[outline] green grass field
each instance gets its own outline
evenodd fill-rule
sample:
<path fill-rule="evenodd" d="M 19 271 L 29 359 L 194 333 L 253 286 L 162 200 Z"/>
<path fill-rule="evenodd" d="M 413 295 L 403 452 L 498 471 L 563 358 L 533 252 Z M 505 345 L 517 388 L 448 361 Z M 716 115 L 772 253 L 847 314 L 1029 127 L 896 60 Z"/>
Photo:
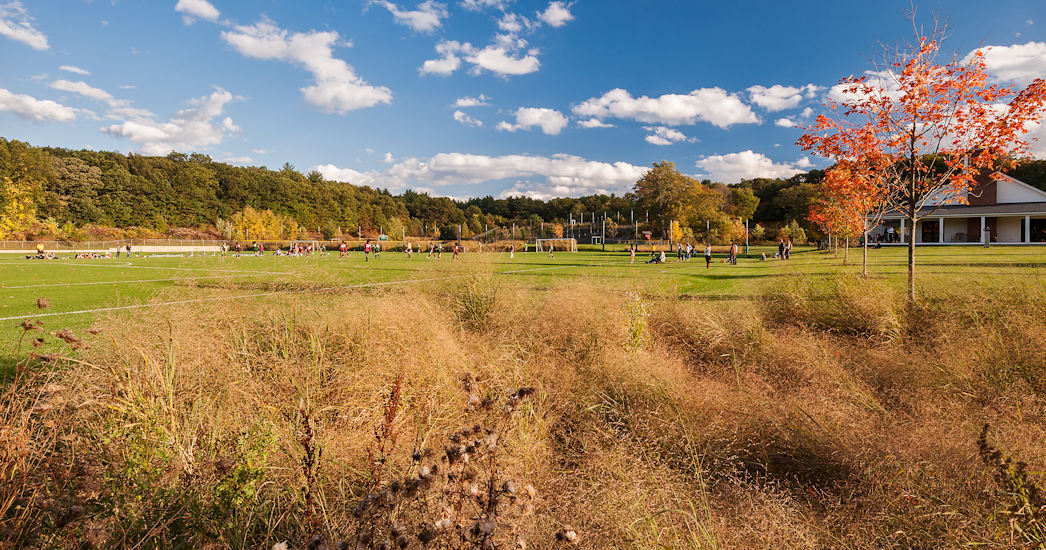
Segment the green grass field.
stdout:
<path fill-rule="evenodd" d="M 541 289 L 565 278 L 601 279 L 646 293 L 705 295 L 715 297 L 740 297 L 756 295 L 771 287 L 780 275 L 826 276 L 860 271 L 861 250 L 851 249 L 848 263 L 843 265 L 841 250 L 838 256 L 810 249 L 796 249 L 790 261 L 773 260 L 771 248 L 753 248 L 749 257 L 742 256 L 735 267 L 725 264 L 718 254 L 709 270 L 701 256 L 680 264 L 672 255 L 668 264 L 646 265 L 647 254 L 637 255 L 636 263 L 629 265 L 627 253 L 586 251 L 571 253 L 560 252 L 551 260 L 543 253 L 520 253 L 513 259 L 502 253 L 466 253 L 457 262 L 446 252 L 440 262 L 415 253 L 412 259 L 391 251 L 367 262 L 358 251 L 342 259 L 335 254 L 305 258 L 254 256 L 135 257 L 127 259 L 32 261 L 14 257 L 0 258 L 0 320 L 11 322 L 28 317 L 51 318 L 54 323 L 85 327 L 96 314 L 139 306 L 162 307 L 163 303 L 184 300 L 246 299 L 295 292 L 311 292 L 356 287 L 362 288 L 436 281 L 489 271 L 520 280 Z M 1006 284 L 1011 279 L 1040 278 L 1046 265 L 1046 248 L 1004 247 L 942 247 L 917 250 L 917 279 L 923 291 L 972 284 Z M 906 249 L 869 250 L 870 272 L 903 286 L 906 270 Z M 38 309 L 38 298 L 49 300 L 50 307 Z"/>

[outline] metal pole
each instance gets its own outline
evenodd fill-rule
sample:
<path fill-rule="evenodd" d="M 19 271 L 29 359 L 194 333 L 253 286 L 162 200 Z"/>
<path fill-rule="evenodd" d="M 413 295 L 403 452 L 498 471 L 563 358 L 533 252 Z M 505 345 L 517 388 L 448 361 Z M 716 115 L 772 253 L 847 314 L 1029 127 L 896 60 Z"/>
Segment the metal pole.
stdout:
<path fill-rule="evenodd" d="M 605 222 L 606 220 L 605 215 L 602 224 L 602 235 L 601 237 L 602 249 L 605 253 Z"/>
<path fill-rule="evenodd" d="M 745 221 L 746 238 L 746 242 L 745 255 L 748 256 L 749 254 L 749 221 L 747 218 Z"/>

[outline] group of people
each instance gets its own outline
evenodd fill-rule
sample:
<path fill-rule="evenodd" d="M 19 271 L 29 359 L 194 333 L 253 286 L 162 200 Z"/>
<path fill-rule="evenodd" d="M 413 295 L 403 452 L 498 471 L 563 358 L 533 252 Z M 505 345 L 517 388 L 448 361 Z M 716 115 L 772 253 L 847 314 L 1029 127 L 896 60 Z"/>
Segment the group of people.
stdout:
<path fill-rule="evenodd" d="M 790 259 L 790 255 L 792 248 L 792 244 L 790 240 L 787 241 L 783 239 L 779 241 L 778 250 L 779 251 L 775 254 L 775 258 L 785 260 Z"/>
<path fill-rule="evenodd" d="M 696 254 L 696 249 L 692 244 L 688 243 L 684 244 L 678 242 L 676 249 L 677 261 L 682 262 L 688 262 Z M 660 251 L 652 250 L 650 257 L 645 263 L 648 264 L 662 264 L 667 262 L 667 257 L 665 251 Z M 739 248 L 737 243 L 732 242 L 730 246 L 729 258 L 726 261 L 731 265 L 736 265 Z M 710 269 L 712 261 L 712 248 L 710 244 L 706 244 L 703 254 L 706 261 L 706 269 Z M 636 254 L 638 249 L 636 244 L 630 244 L 628 250 L 630 257 L 630 263 L 634 263 Z"/>

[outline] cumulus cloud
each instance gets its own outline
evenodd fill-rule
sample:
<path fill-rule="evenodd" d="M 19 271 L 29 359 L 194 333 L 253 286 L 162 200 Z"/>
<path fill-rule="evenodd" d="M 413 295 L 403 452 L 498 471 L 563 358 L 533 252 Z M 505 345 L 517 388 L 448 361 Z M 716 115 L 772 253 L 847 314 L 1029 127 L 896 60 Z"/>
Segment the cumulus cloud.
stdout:
<path fill-rule="evenodd" d="M 28 13 L 20 1 L 17 0 L 0 4 L 0 34 L 16 41 L 21 42 L 34 49 L 42 51 L 50 49 L 46 35 L 34 27 L 34 20 Z"/>
<path fill-rule="evenodd" d="M 790 128 L 796 126 L 796 123 L 792 120 L 788 118 L 780 118 L 775 121 L 775 125 L 781 127 Z"/>
<path fill-rule="evenodd" d="M 768 111 L 773 112 L 796 107 L 805 98 L 813 98 L 822 87 L 810 84 L 800 87 L 785 86 L 776 84 L 769 87 L 759 86 L 753 86 L 747 89 L 753 102 Z"/>
<path fill-rule="evenodd" d="M 570 6 L 561 1 L 551 1 L 545 11 L 536 13 L 536 16 L 539 20 L 552 27 L 561 27 L 575 18 L 569 11 Z"/>
<path fill-rule="evenodd" d="M 812 115 L 813 111 L 814 110 L 810 107 L 806 107 L 800 112 L 800 116 L 803 118 L 808 118 Z"/>
<path fill-rule="evenodd" d="M 314 76 L 314 84 L 301 89 L 306 102 L 326 113 L 343 113 L 392 101 L 392 93 L 387 87 L 370 85 L 355 74 L 354 69 L 344 61 L 333 57 L 332 47 L 339 43 L 339 34 L 333 31 L 324 32 L 312 31 L 301 33 L 291 33 L 276 26 L 272 21 L 266 19 L 254 25 L 236 27 L 232 30 L 222 32 L 222 38 L 241 54 L 251 58 L 280 61 L 300 65 Z"/>
<path fill-rule="evenodd" d="M 515 111 L 516 124 L 502 121 L 496 126 L 498 130 L 513 132 L 520 130 L 529 130 L 535 127 L 540 127 L 543 133 L 550 135 L 557 135 L 568 125 L 568 120 L 563 114 L 556 110 L 547 108 L 534 108 L 522 107 Z"/>
<path fill-rule="evenodd" d="M 510 34 L 496 36 L 493 43 L 481 49 L 474 47 L 469 42 L 462 43 L 455 41 L 441 41 L 436 46 L 436 50 L 440 57 L 436 59 L 426 60 L 419 70 L 421 74 L 431 74 L 448 75 L 460 68 L 462 59 L 472 65 L 471 74 L 479 74 L 485 70 L 501 76 L 528 74 L 537 71 L 541 65 L 534 50 L 523 51 L 527 44 L 525 40 Z"/>
<path fill-rule="evenodd" d="M 964 58 L 964 62 L 971 60 L 977 51 L 983 52 L 986 69 L 993 77 L 1002 82 L 1011 82 L 1020 85 L 1026 85 L 1037 78 L 1042 78 L 1046 73 L 1046 42 L 1033 42 L 1022 44 L 1017 44 L 1010 46 L 989 46 L 975 50 Z"/>
<path fill-rule="evenodd" d="M 224 162 L 243 165 L 253 162 L 252 157 L 244 155 L 242 156 L 227 156 L 223 158 Z"/>
<path fill-rule="evenodd" d="M 42 100 L 26 95 L 15 94 L 6 89 L 0 88 L 0 111 L 9 111 L 20 118 L 35 122 L 66 122 L 75 120 L 77 110 L 50 100 Z"/>
<path fill-rule="evenodd" d="M 589 119 L 581 120 L 577 123 L 579 127 L 588 128 L 611 128 L 615 127 L 615 125 L 603 122 L 598 119 L 594 118 Z"/>
<path fill-rule="evenodd" d="M 518 33 L 531 30 L 540 25 L 540 22 L 535 22 L 525 17 L 515 13 L 507 12 L 498 21 L 498 28 L 503 31 L 513 33 Z"/>
<path fill-rule="evenodd" d="M 125 138 L 138 146 L 143 153 L 153 155 L 162 155 L 174 150 L 186 151 L 221 143 L 227 134 L 239 130 L 230 118 L 226 117 L 216 124 L 215 119 L 223 115 L 225 105 L 235 99 L 232 94 L 224 90 L 218 89 L 210 95 L 190 100 L 190 107 L 177 112 L 169 121 L 161 122 L 146 118 L 137 118 L 102 128 L 102 132 L 118 138 Z"/>
<path fill-rule="evenodd" d="M 606 92 L 603 96 L 589 99 L 575 106 L 572 111 L 578 115 L 600 119 L 615 118 L 635 120 L 641 122 L 671 126 L 684 125 L 692 125 L 699 121 L 707 122 L 724 129 L 735 124 L 758 123 L 759 119 L 748 105 L 743 102 L 736 94 L 731 94 L 717 87 L 697 89 L 686 95 L 668 94 L 653 98 L 646 96 L 635 98 L 625 89 L 616 89 Z"/>
<path fill-rule="evenodd" d="M 386 8 L 393 16 L 396 23 L 406 26 L 412 30 L 418 32 L 429 33 L 440 27 L 443 19 L 449 16 L 445 5 L 433 0 L 427 0 L 419 4 L 416 10 L 402 10 L 395 4 L 387 0 L 371 0 L 370 4 L 375 4 Z"/>
<path fill-rule="evenodd" d="M 183 14 L 183 20 L 186 24 L 190 24 L 197 18 L 213 22 L 218 20 L 220 13 L 208 0 L 178 0 L 174 10 Z"/>
<path fill-rule="evenodd" d="M 464 125 L 469 126 L 482 127 L 483 123 L 481 120 L 475 119 L 471 117 L 467 114 L 460 110 L 456 110 L 453 114 L 453 119 L 458 122 Z"/>
<path fill-rule="evenodd" d="M 74 66 L 68 65 L 64 65 L 59 67 L 59 71 L 60 70 L 77 74 L 87 76 L 91 75 L 87 70 Z"/>
<path fill-rule="evenodd" d="M 506 9 L 513 0 L 461 0 L 460 5 L 464 8 L 471 11 L 480 11 L 488 9 L 495 9 L 502 10 Z"/>
<path fill-rule="evenodd" d="M 645 141 L 652 144 L 662 146 L 670 145 L 674 143 L 683 142 L 694 142 L 697 138 L 690 138 L 685 135 L 681 131 L 663 126 L 656 127 L 644 127 L 644 129 L 654 133 L 645 137 Z"/>
<path fill-rule="evenodd" d="M 708 156 L 696 162 L 696 167 L 703 171 L 703 175 L 713 180 L 728 183 L 736 183 L 743 179 L 749 179 L 758 177 L 777 178 L 786 178 L 809 169 L 811 164 L 808 158 L 803 158 L 794 163 L 776 163 L 764 155 L 747 150 L 735 153 Z"/>
<path fill-rule="evenodd" d="M 514 184 L 501 195 L 523 195 L 539 198 L 575 196 L 597 193 L 626 193 L 648 169 L 623 162 L 613 163 L 594 161 L 571 155 L 557 154 L 551 156 L 521 155 L 490 156 L 459 153 L 441 153 L 427 159 L 408 158 L 392 166 L 385 171 L 362 172 L 329 164 L 315 167 L 326 179 L 392 189 L 412 189 L 438 188 L 453 185 L 473 185 L 488 182 L 510 180 Z"/>
<path fill-rule="evenodd" d="M 454 105 L 455 107 L 464 108 L 483 106 L 490 106 L 489 102 L 490 98 L 481 93 L 479 96 L 474 98 L 467 96 L 457 99 Z"/>

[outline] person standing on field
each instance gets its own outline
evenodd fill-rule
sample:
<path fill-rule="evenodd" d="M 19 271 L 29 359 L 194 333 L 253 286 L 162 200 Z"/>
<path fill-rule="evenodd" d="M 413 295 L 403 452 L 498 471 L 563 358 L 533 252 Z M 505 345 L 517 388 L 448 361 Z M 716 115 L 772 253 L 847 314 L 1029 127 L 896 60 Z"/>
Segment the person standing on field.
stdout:
<path fill-rule="evenodd" d="M 790 259 L 790 254 L 792 247 L 792 242 L 789 240 L 785 242 L 784 254 L 784 258 L 786 259 Z"/>
<path fill-rule="evenodd" d="M 634 244 L 630 244 L 629 247 L 630 260 L 629 264 L 634 264 L 636 251 L 635 246 Z"/>
<path fill-rule="evenodd" d="M 372 249 L 372 245 L 368 239 L 364 245 L 365 258 L 365 262 L 369 262 L 370 254 Z"/>
<path fill-rule="evenodd" d="M 515 247 L 514 243 L 510 245 L 510 259 L 513 259 L 514 257 L 514 253 Z"/>
<path fill-rule="evenodd" d="M 738 247 L 736 243 L 732 242 L 730 250 L 730 265 L 736 265 L 737 261 Z"/>
<path fill-rule="evenodd" d="M 456 243 L 453 247 L 452 250 L 453 254 L 452 258 L 453 260 L 457 260 L 459 256 L 460 246 L 460 245 Z"/>
<path fill-rule="evenodd" d="M 707 244 L 704 253 L 705 258 L 706 262 L 706 269 L 709 269 L 712 259 L 712 248 L 710 244 Z"/>
<path fill-rule="evenodd" d="M 554 258 L 553 247 L 553 246 L 550 242 L 549 247 L 548 258 L 550 259 Z"/>
<path fill-rule="evenodd" d="M 785 244 L 783 239 L 782 238 L 779 242 L 778 251 L 778 258 L 783 259 L 785 258 Z"/>

